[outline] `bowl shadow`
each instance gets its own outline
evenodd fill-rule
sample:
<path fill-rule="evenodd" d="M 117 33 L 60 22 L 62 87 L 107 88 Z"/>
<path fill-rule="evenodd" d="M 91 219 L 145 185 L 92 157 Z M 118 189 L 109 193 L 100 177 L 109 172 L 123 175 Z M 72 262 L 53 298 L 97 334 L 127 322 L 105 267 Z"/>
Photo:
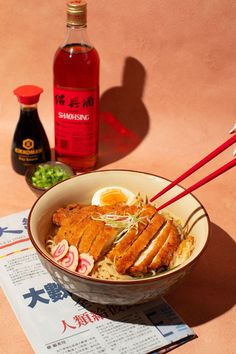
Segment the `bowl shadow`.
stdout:
<path fill-rule="evenodd" d="M 235 281 L 236 277 L 235 256 L 236 246 L 234 241 L 225 231 L 215 224 L 211 222 L 211 227 L 212 231 L 209 237 L 208 245 L 205 251 L 197 263 L 193 268 L 192 271 L 173 292 L 165 296 L 165 299 L 190 327 L 197 326 L 207 322 L 221 315 L 229 310 L 235 305 L 236 293 L 236 285 Z M 124 306 L 108 305 L 95 304 L 71 294 L 72 299 L 78 304 L 99 315 L 110 318 L 115 318 L 117 314 L 131 310 L 140 305 Z M 129 317 L 121 317 L 121 322 L 130 322 Z M 130 321 L 133 323 L 142 323 L 139 318 L 138 322 Z"/>
<path fill-rule="evenodd" d="M 168 294 L 165 298 L 176 310 L 190 326 L 197 326 L 207 322 L 221 315 L 229 310 L 235 305 L 236 293 L 236 269 L 235 262 L 236 246 L 234 241 L 224 230 L 214 223 L 211 223 L 212 232 L 209 238 L 208 245 L 204 253 L 185 280 L 178 287 L 174 293 Z"/>

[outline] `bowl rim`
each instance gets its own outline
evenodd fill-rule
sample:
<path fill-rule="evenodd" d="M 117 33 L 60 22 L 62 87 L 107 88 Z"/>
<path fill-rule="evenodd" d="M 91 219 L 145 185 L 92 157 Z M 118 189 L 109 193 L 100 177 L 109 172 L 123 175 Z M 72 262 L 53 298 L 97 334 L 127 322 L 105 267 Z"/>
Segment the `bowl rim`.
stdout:
<path fill-rule="evenodd" d="M 199 204 L 203 210 L 206 218 L 208 227 L 208 231 L 205 243 L 203 247 L 196 257 L 186 264 L 182 266 L 180 265 L 170 271 L 165 271 L 157 275 L 145 278 L 125 280 L 113 280 L 94 278 L 88 275 L 83 275 L 65 268 L 55 261 L 45 253 L 41 249 L 37 244 L 33 237 L 30 226 L 32 214 L 36 206 L 36 205 L 49 189 L 35 201 L 30 210 L 28 218 L 28 230 L 30 239 L 34 247 L 39 254 L 50 263 L 61 271 L 65 272 L 69 275 L 85 281 L 91 281 L 97 283 L 116 286 L 123 285 L 128 285 L 144 283 L 150 283 L 158 281 L 183 271 L 186 268 L 194 264 L 206 249 L 212 229 L 210 218 L 208 213 L 203 205 L 195 195 L 191 193 L 189 193 Z M 78 178 L 83 175 L 108 172 L 131 172 L 138 173 L 160 178 L 165 180 L 171 183 L 171 180 L 161 176 L 151 173 L 143 171 L 128 169 L 106 169 L 104 170 L 99 170 L 84 172 L 78 175 L 76 175 L 72 178 Z M 64 180 L 51 187 L 50 190 L 58 185 L 69 180 Z M 179 184 L 176 185 L 179 186 L 185 190 L 185 188 Z"/>

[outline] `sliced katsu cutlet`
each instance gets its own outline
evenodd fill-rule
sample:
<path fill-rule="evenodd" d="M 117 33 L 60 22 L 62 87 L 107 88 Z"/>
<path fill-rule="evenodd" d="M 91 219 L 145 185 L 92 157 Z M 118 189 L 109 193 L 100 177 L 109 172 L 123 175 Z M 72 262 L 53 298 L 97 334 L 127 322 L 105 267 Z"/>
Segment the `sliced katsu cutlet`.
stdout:
<path fill-rule="evenodd" d="M 78 248 L 79 253 L 89 253 L 91 246 L 94 241 L 99 234 L 103 233 L 105 225 L 106 224 L 102 221 L 93 220 L 91 217 L 90 220 L 88 222 L 87 226 L 80 239 L 79 245 L 77 246 Z"/>
<path fill-rule="evenodd" d="M 64 220 L 63 224 L 58 230 L 54 238 L 55 242 L 58 243 L 64 239 L 68 241 L 69 245 L 73 245 L 77 247 L 83 234 L 89 225 L 90 217 L 84 215 L 84 217 L 80 219 L 80 221 L 76 223 L 71 221 L 69 218 L 66 223 Z"/>
<path fill-rule="evenodd" d="M 149 204 L 147 204 L 139 210 L 137 211 L 138 213 L 138 219 L 139 217 L 140 221 L 138 224 L 138 228 L 134 228 L 134 227 L 127 232 L 121 239 L 111 250 L 108 254 L 108 258 L 113 262 L 116 257 L 116 259 L 120 258 L 127 249 L 127 248 L 131 246 L 132 244 L 136 239 L 142 232 L 146 227 L 148 223 L 155 213 L 157 209 L 153 206 Z"/>
<path fill-rule="evenodd" d="M 96 212 L 97 206 L 91 205 L 93 206 L 83 206 L 76 204 L 70 204 L 64 208 L 60 208 L 54 212 L 52 217 L 52 221 L 54 225 L 59 226 L 63 225 L 64 220 L 67 224 L 68 222 L 68 217 L 70 220 L 70 222 L 77 221 L 80 219 L 81 215 L 85 214 L 85 213 L 89 214 L 95 212 Z"/>
<path fill-rule="evenodd" d="M 88 253 L 93 257 L 95 261 L 96 261 L 104 255 L 109 249 L 113 243 L 119 231 L 119 229 L 113 228 L 109 226 L 105 226 L 104 228 L 97 237 L 96 237 L 91 246 Z"/>
<path fill-rule="evenodd" d="M 119 204 L 120 203 L 116 204 L 98 207 L 98 213 L 102 214 L 102 215 L 106 214 L 110 214 L 125 215 L 129 213 L 131 214 L 135 214 L 135 213 L 138 209 L 139 208 L 135 205 L 127 205 Z"/>
<path fill-rule="evenodd" d="M 70 204 L 66 206 L 67 207 L 57 209 L 54 213 L 52 219 L 54 225 L 60 226 L 62 223 L 64 219 L 65 219 L 73 213 L 74 213 L 78 212 L 81 208 L 81 206 L 77 204 Z"/>
<path fill-rule="evenodd" d="M 138 259 L 136 260 L 134 264 L 129 270 L 129 274 L 137 276 L 144 274 L 148 272 L 148 267 L 167 239 L 169 234 L 171 230 L 172 224 L 173 224 L 171 220 L 168 220 L 164 226 L 162 228 L 151 241 L 147 247 L 140 255 Z"/>
<path fill-rule="evenodd" d="M 163 224 L 165 220 L 164 217 L 157 213 L 156 213 L 146 228 L 126 251 L 122 256 L 117 259 L 115 257 L 114 262 L 114 264 L 117 271 L 122 274 L 125 274 L 128 269 L 132 266 L 139 256 L 141 252 L 145 249 L 151 240 L 155 235 Z"/>
<path fill-rule="evenodd" d="M 156 270 L 161 267 L 168 267 L 175 251 L 178 247 L 181 241 L 181 236 L 178 231 L 175 225 L 173 224 L 170 231 L 168 236 L 165 242 L 160 249 L 148 267 L 151 270 Z"/>
<path fill-rule="evenodd" d="M 72 213 L 62 220 L 61 225 L 58 229 L 55 235 L 54 239 L 56 243 L 58 243 L 64 239 L 68 240 L 69 245 L 73 245 L 77 247 L 81 237 L 83 234 L 87 226 L 90 219 L 90 216 L 94 214 L 96 212 L 97 208 L 98 207 L 92 206 L 88 207 L 83 207 L 77 210 L 77 212 Z"/>
<path fill-rule="evenodd" d="M 112 246 L 114 241 L 121 230 L 120 228 L 112 227 L 104 221 L 104 228 L 100 230 L 100 232 L 93 241 L 90 248 L 88 253 L 93 257 L 95 261 L 102 257 Z M 138 210 L 137 206 L 118 205 L 114 206 L 101 207 L 98 211 L 102 216 L 103 217 L 106 215 L 119 215 L 123 216 L 128 215 L 127 213 L 133 214 L 134 213 Z"/>

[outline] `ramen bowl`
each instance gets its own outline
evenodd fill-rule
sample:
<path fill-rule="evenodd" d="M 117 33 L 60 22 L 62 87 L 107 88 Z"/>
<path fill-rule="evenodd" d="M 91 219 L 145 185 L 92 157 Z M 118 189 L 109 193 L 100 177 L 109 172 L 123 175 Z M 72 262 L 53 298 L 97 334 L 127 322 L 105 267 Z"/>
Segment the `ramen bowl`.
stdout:
<path fill-rule="evenodd" d="M 122 170 L 107 170 L 81 174 L 71 179 L 66 180 L 56 185 L 47 191 L 40 197 L 31 208 L 28 220 L 28 226 L 30 238 L 43 265 L 51 275 L 53 279 L 68 291 L 80 297 L 89 301 L 102 304 L 127 305 L 141 303 L 153 300 L 173 290 L 184 278 L 189 273 L 200 257 L 204 256 L 204 251 L 206 247 L 210 230 L 210 223 L 208 215 L 205 209 L 199 201 L 191 193 L 169 206 L 165 211 L 180 220 L 183 226 L 187 227 L 190 232 L 195 238 L 195 247 L 190 257 L 180 265 L 173 269 L 155 276 L 140 279 L 124 280 L 105 280 L 94 278 L 66 269 L 54 260 L 45 249 L 45 242 L 50 231 L 52 223 L 52 215 L 59 208 L 71 203 L 86 204 L 91 204 L 92 197 L 97 190 L 107 186 L 120 186 L 126 188 L 135 193 L 140 193 L 149 199 L 169 184 L 170 181 L 162 177 L 142 172 Z M 167 198 L 171 198 L 184 190 L 181 186 L 176 186 L 165 195 L 159 198 L 157 206 L 165 202 Z"/>

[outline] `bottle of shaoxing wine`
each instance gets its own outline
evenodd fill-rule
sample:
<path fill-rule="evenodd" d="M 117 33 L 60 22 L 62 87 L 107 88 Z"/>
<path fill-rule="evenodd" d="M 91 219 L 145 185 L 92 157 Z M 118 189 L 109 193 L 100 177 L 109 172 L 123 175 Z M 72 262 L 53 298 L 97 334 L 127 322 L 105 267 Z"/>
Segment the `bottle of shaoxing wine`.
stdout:
<path fill-rule="evenodd" d="M 11 159 L 13 168 L 18 174 L 24 175 L 28 167 L 34 164 L 50 161 L 51 153 L 47 136 L 39 117 L 37 107 L 40 95 L 43 91 L 43 89 L 37 86 L 31 85 L 24 85 L 15 89 L 14 93 L 17 97 L 20 104 L 20 116 L 14 133 L 11 150 Z"/>
<path fill-rule="evenodd" d="M 72 1 L 67 4 L 67 30 L 66 37 L 63 44 L 57 51 L 55 55 L 53 68 L 54 76 L 54 115 L 55 137 L 55 152 L 56 160 L 63 162 L 71 166 L 75 172 L 88 171 L 93 169 L 97 161 L 98 145 L 99 84 L 99 57 L 97 51 L 89 41 L 86 28 L 87 26 L 87 3 L 83 0 Z"/>

